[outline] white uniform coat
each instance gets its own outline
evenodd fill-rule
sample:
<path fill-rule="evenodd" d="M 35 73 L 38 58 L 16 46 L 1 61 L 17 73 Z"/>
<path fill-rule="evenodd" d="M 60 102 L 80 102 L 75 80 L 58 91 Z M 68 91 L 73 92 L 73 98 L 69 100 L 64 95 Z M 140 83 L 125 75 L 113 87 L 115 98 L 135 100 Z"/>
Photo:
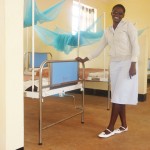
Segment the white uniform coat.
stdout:
<path fill-rule="evenodd" d="M 110 69 L 111 89 L 111 100 L 113 103 L 122 104 L 133 104 L 133 105 L 137 104 L 138 100 L 138 71 L 137 69 L 137 74 L 130 79 L 129 75 L 129 71 L 131 63 L 132 62 L 137 62 L 138 60 L 139 53 L 138 34 L 136 29 L 133 24 L 127 21 L 125 21 L 121 20 L 116 29 L 114 30 L 112 26 L 108 28 L 105 32 L 103 37 L 100 41 L 99 46 L 95 51 L 88 55 L 89 60 L 90 60 L 98 56 L 104 49 L 108 44 L 110 47 Z"/>

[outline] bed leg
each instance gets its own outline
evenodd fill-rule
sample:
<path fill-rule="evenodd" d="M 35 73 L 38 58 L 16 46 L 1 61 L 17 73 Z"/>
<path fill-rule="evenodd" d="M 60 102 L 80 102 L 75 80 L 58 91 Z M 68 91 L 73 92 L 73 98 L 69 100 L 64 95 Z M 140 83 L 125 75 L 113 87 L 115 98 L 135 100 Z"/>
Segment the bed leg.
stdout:
<path fill-rule="evenodd" d="M 83 125 L 84 122 L 84 109 L 81 115 L 81 122 Z"/>

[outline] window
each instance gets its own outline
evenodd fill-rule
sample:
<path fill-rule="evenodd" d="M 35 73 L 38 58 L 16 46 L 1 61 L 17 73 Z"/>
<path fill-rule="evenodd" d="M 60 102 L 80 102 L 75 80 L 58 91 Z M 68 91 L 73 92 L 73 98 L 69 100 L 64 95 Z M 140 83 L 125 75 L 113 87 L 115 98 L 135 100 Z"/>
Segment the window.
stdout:
<path fill-rule="evenodd" d="M 80 30 L 81 31 L 85 31 L 87 28 L 88 27 L 97 19 L 97 11 L 96 9 L 91 7 L 75 1 L 73 1 L 72 16 L 72 33 L 74 34 Z M 94 32 L 96 31 L 96 27 L 91 31 Z"/>

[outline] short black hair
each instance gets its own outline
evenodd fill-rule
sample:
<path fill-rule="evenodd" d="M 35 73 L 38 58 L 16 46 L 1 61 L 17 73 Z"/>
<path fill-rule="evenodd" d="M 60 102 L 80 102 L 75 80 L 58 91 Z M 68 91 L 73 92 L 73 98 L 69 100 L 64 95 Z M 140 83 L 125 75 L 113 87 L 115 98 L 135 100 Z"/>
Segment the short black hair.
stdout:
<path fill-rule="evenodd" d="M 124 13 L 125 13 L 126 9 L 125 8 L 122 4 L 118 4 L 114 6 L 113 5 L 112 11 L 117 7 L 119 7 L 123 9 Z"/>

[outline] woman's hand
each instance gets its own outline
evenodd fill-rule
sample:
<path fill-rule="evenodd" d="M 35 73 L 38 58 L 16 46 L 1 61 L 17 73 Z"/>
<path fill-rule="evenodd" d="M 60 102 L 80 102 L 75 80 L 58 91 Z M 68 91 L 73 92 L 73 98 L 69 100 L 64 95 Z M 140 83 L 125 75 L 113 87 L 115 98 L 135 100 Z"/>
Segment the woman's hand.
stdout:
<path fill-rule="evenodd" d="M 86 56 L 83 60 L 81 57 L 77 57 L 76 60 L 79 62 L 84 63 L 89 60 Z"/>
<path fill-rule="evenodd" d="M 130 65 L 129 74 L 131 80 L 132 76 L 136 75 L 136 62 L 131 62 L 131 67 Z"/>

